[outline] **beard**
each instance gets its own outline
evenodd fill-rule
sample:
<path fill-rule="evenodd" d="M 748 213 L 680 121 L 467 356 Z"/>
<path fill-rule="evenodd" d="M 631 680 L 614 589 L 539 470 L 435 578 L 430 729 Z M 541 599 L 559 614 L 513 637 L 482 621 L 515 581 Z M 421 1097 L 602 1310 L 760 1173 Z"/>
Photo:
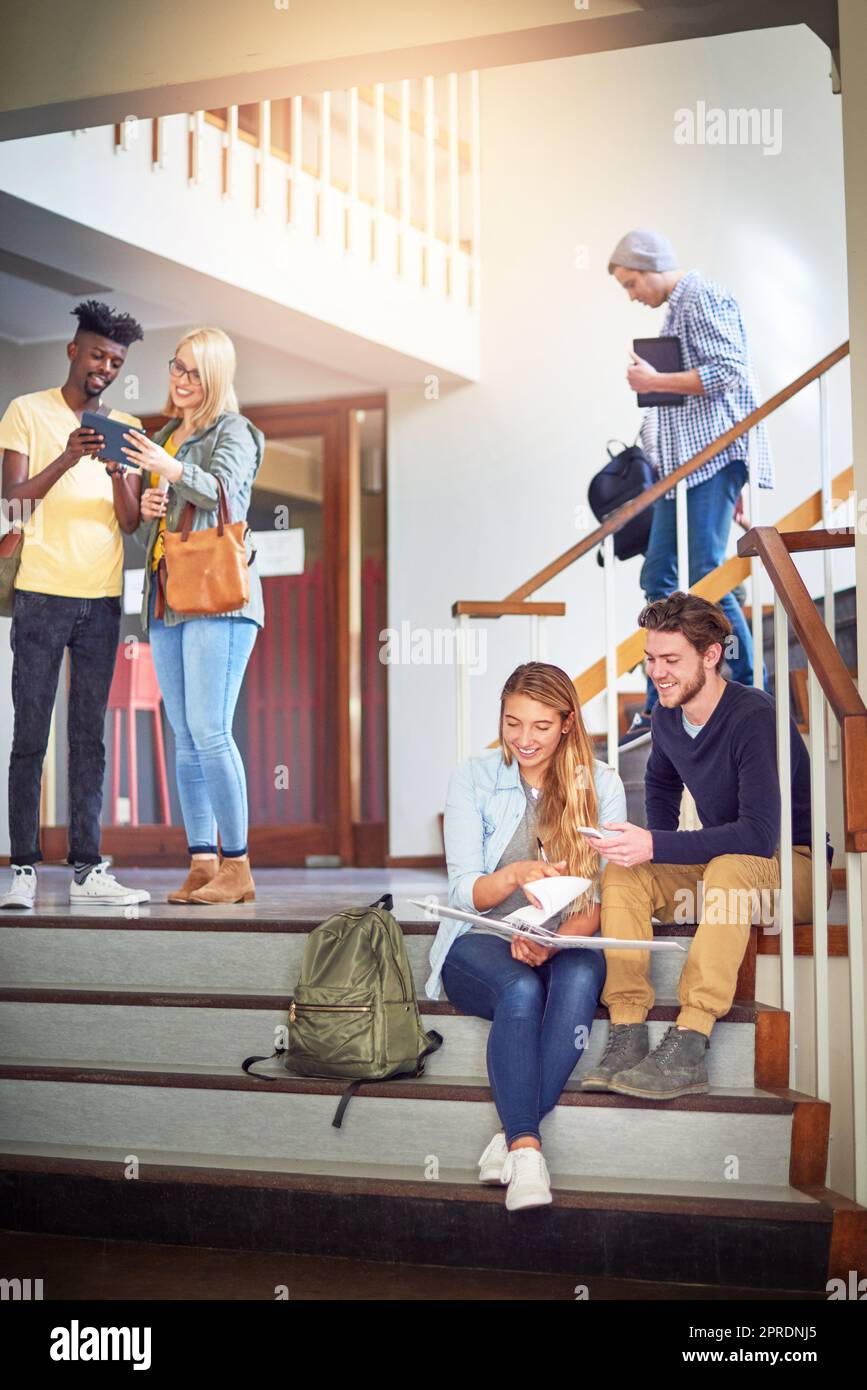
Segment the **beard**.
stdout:
<path fill-rule="evenodd" d="M 684 681 L 680 683 L 676 692 L 666 692 L 670 701 L 673 694 L 675 699 L 665 707 L 674 708 L 681 707 L 694 698 L 705 687 L 707 675 L 704 665 L 699 665 L 697 673 L 691 681 Z M 657 693 L 662 701 L 662 696 L 657 688 Z"/>

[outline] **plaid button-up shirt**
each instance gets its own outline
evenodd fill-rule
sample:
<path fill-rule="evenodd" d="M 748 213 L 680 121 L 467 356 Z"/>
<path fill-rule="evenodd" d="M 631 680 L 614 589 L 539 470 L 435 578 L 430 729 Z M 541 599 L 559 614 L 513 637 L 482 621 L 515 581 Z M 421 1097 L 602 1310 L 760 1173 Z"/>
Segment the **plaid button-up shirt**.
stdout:
<path fill-rule="evenodd" d="M 683 406 L 649 408 L 646 412 L 640 434 L 641 442 L 659 477 L 668 475 L 757 407 L 757 387 L 750 359 L 745 330 L 737 302 L 730 293 L 693 270 L 682 276 L 670 294 L 661 336 L 675 335 L 680 339 L 684 370 L 697 369 L 706 394 L 685 396 Z M 707 481 L 731 462 L 748 460 L 748 436 L 742 436 L 685 480 L 688 488 Z M 760 488 L 772 488 L 775 480 L 764 421 L 753 429 Z"/>

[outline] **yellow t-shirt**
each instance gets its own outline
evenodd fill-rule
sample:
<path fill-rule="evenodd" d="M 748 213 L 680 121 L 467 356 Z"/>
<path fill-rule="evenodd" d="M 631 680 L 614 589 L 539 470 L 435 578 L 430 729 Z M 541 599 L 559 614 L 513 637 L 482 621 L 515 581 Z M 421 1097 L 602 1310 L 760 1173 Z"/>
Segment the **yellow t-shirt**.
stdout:
<path fill-rule="evenodd" d="M 164 535 L 166 527 L 166 520 L 164 515 L 160 520 L 152 558 L 152 570 L 156 571 L 165 550 Z M 162 446 L 173 458 L 179 446 L 175 444 L 173 434 L 164 441 Z M 157 487 L 161 479 L 161 475 L 151 472 L 151 488 Z"/>
<path fill-rule="evenodd" d="M 114 509 L 112 483 L 101 460 L 85 456 L 62 476 L 36 505 L 23 528 L 25 537 L 15 588 L 67 597 L 94 598 L 122 594 L 123 538 Z M 29 478 L 42 471 L 64 451 L 70 433 L 81 424 L 67 404 L 59 387 L 14 398 L 0 421 L 0 450 L 11 449 L 29 456 Z M 110 418 L 140 426 L 138 418 L 111 409 Z"/>

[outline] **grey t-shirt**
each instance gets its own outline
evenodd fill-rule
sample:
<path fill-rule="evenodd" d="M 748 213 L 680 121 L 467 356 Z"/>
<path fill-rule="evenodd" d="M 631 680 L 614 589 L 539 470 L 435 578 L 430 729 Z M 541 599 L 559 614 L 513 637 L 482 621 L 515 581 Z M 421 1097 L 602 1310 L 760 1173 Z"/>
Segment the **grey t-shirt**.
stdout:
<path fill-rule="evenodd" d="M 699 734 L 704 726 L 691 723 L 686 716 L 682 708 L 681 715 L 683 728 L 689 737 L 694 738 Z"/>
<path fill-rule="evenodd" d="M 519 774 L 526 801 L 526 809 L 520 822 L 496 866 L 496 871 L 518 861 L 534 860 L 540 857 L 536 830 L 539 790 L 533 787 Z M 530 905 L 523 890 L 519 886 L 503 902 L 489 911 L 501 919 L 519 909 Z M 493 934 L 502 937 L 496 930 L 474 925 L 473 930 L 484 934 Z"/>

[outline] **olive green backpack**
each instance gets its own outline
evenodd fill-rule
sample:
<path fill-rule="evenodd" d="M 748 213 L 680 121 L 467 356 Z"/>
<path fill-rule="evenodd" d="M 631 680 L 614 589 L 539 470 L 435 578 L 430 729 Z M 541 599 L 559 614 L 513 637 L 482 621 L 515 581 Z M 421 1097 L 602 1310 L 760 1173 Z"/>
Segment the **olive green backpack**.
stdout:
<path fill-rule="evenodd" d="M 425 1057 L 443 1045 L 440 1033 L 423 1031 L 402 930 L 392 914 L 393 898 L 387 893 L 367 907 L 354 908 L 335 914 L 310 933 L 305 947 L 299 980 L 290 1005 L 285 1047 L 278 1045 L 271 1058 L 282 1057 L 286 1070 L 295 1076 L 348 1079 L 350 1083 L 342 1096 L 332 1123 L 339 1128 L 351 1097 L 363 1082 L 422 1075 Z M 251 1056 L 242 1063 L 244 1071 L 252 1075 L 251 1066 L 268 1058 Z"/>

